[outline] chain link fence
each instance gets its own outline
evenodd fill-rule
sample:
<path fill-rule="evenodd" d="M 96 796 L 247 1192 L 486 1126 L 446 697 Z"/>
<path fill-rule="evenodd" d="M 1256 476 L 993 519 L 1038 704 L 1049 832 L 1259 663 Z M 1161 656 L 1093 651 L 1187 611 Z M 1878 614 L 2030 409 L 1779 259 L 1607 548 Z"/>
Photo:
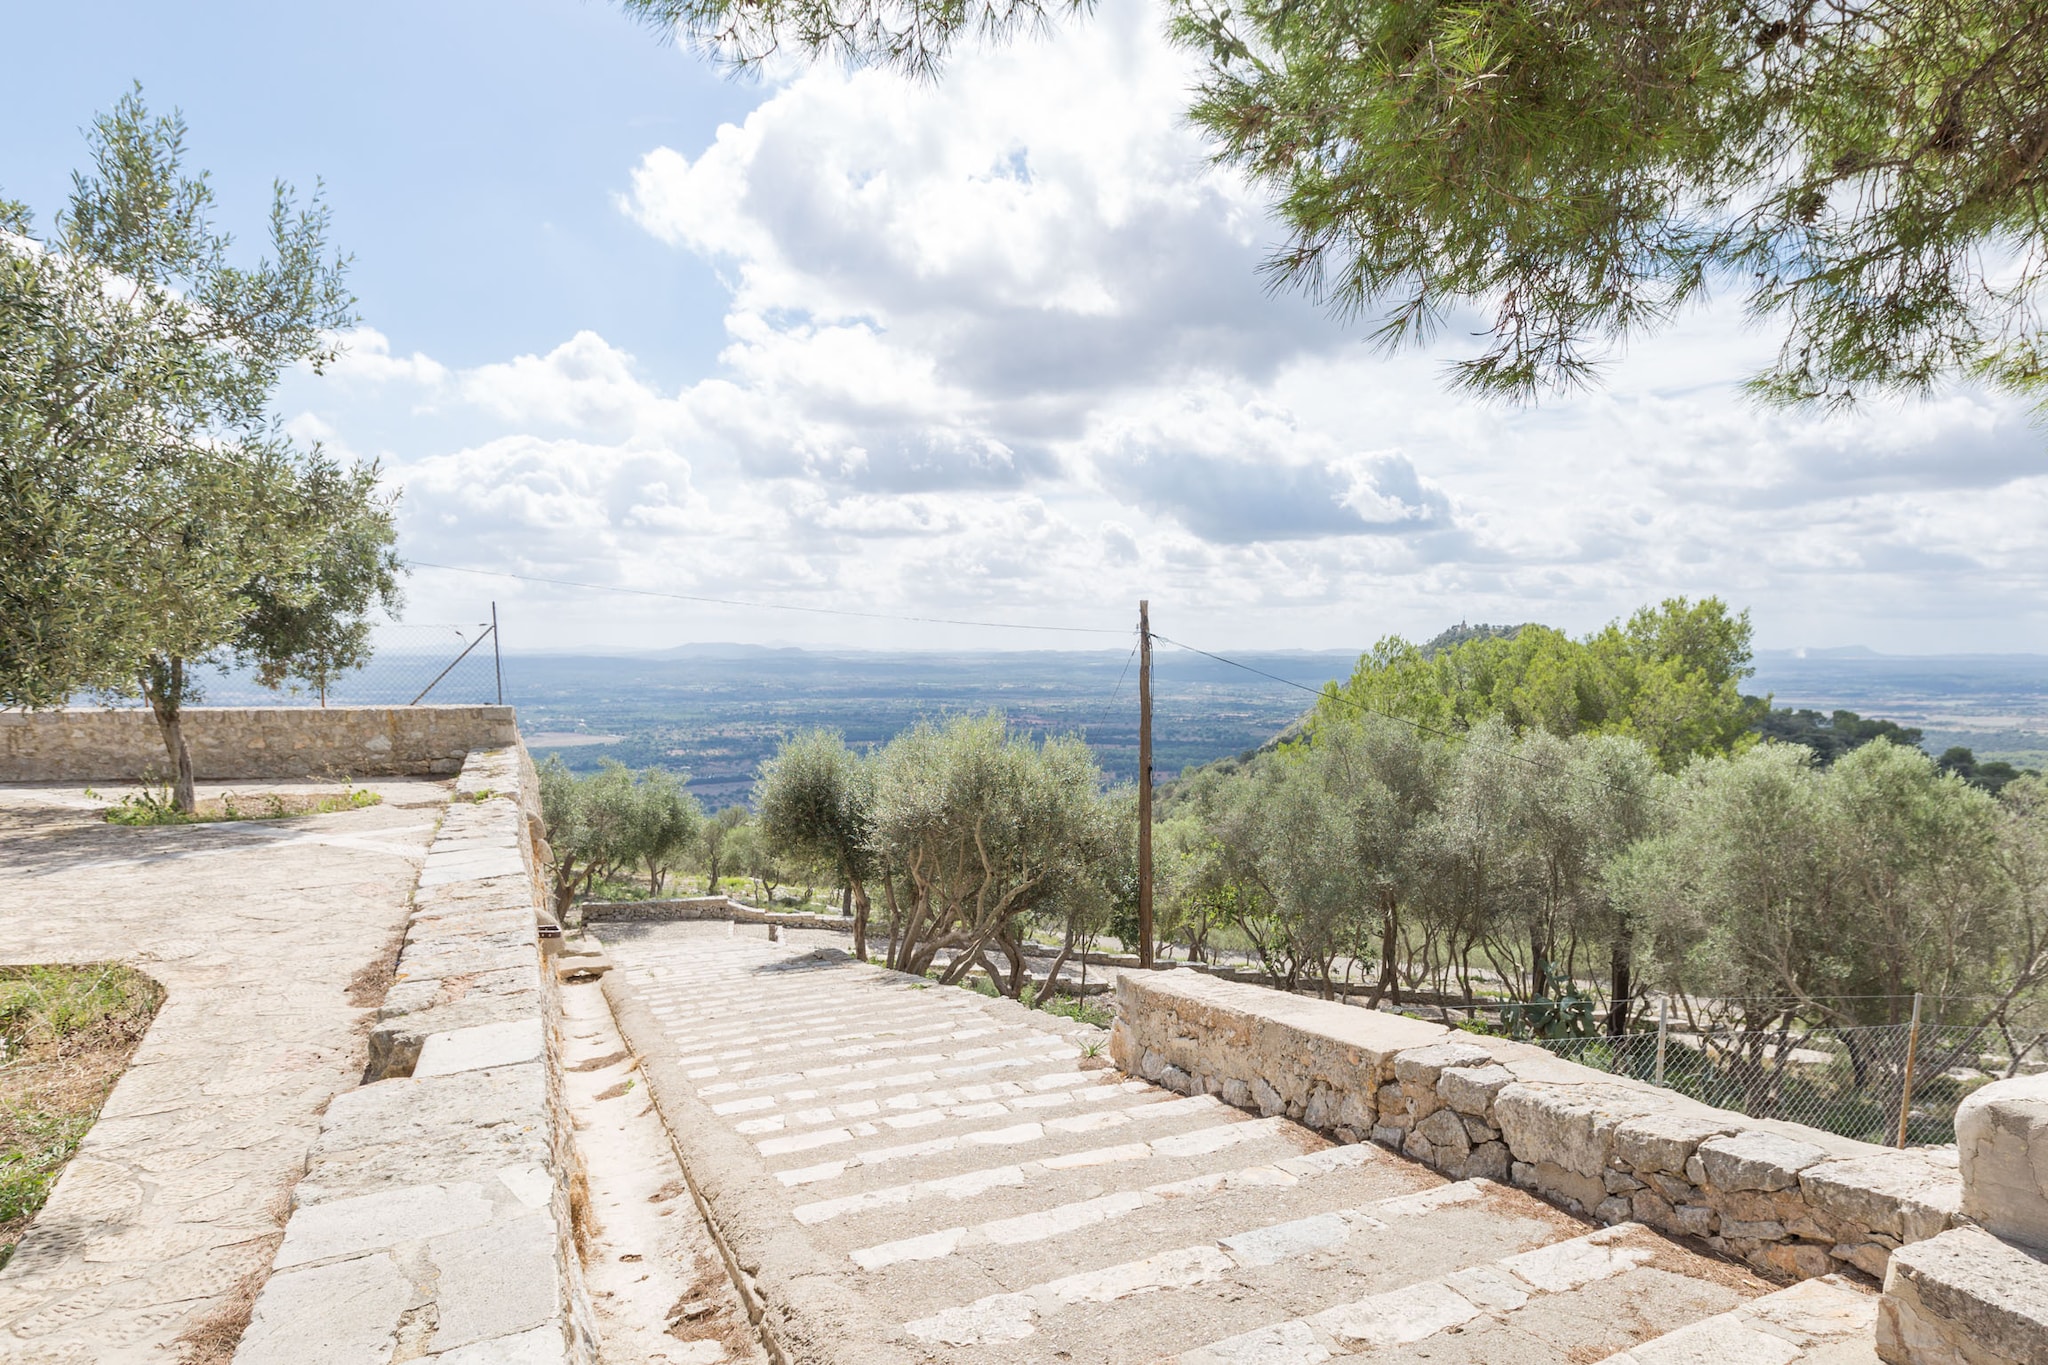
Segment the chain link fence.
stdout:
<path fill-rule="evenodd" d="M 1959 1026 L 1928 1018 L 1917 1024 L 1838 1027 L 1792 1022 L 1765 1029 L 1687 1026 L 1667 1016 L 1668 1022 L 1615 1037 L 1540 1038 L 1533 1040 L 1557 1055 L 1586 1066 L 1672 1089 L 1713 1106 L 1756 1117 L 1788 1120 L 1848 1137 L 1888 1146 L 1954 1143 L 1954 1113 L 1961 1100 L 1977 1087 L 2005 1075 L 2048 1069 L 2048 1029 L 1979 1022 Z"/>
<path fill-rule="evenodd" d="M 501 700 L 500 669 L 492 621 L 470 623 L 387 623 L 374 628 L 373 652 L 365 667 L 335 677 L 323 693 L 304 682 L 281 689 L 266 688 L 250 672 L 228 668 L 199 674 L 204 704 L 227 706 L 485 704 Z"/>

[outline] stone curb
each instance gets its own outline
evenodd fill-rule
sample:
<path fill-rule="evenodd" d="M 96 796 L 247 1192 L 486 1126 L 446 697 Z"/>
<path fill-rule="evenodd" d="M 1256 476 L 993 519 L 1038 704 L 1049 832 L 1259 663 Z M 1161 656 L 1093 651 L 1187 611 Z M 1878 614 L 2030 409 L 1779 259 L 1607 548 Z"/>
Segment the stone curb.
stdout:
<path fill-rule="evenodd" d="M 604 976 L 600 984 L 670 1138 L 694 1198 L 771 1358 L 780 1365 L 876 1365 L 919 1359 L 919 1354 L 889 1343 L 901 1333 L 841 1284 L 841 1266 L 818 1250 L 791 1217 L 771 1175 L 751 1147 L 693 1093 L 695 1088 L 674 1063 L 663 1028 L 617 972 Z"/>
<path fill-rule="evenodd" d="M 1978 1228 L 1958 1228 L 1904 1248 L 1891 1258 L 1879 1307 L 1876 1347 L 1880 1358 L 1895 1365 L 2048 1365 L 2048 1263 Z"/>

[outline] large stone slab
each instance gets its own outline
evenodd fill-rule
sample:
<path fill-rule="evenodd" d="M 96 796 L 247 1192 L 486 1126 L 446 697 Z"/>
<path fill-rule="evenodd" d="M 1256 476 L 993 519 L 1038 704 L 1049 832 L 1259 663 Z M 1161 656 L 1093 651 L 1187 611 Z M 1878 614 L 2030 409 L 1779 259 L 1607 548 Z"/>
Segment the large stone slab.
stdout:
<path fill-rule="evenodd" d="M 1617 1129 L 1631 1120 L 1669 1108 L 1671 1100 L 1653 1093 L 1593 1081 L 1585 1084 L 1519 1083 L 1502 1088 L 1494 1103 L 1494 1120 L 1517 1160 L 1533 1165 L 1548 1163 L 1585 1177 L 1598 1178 L 1608 1166 Z"/>
<path fill-rule="evenodd" d="M 378 1291 L 345 1327 L 385 1361 L 418 1359 L 488 1365 L 590 1365 L 597 1346 L 572 1235 L 571 1181 L 577 1168 L 567 1115 L 546 1060 L 560 1002 L 539 963 L 539 884 L 522 842 L 534 836 L 518 794 L 532 783 L 531 765 L 515 752 L 471 756 L 457 794 L 428 863 L 440 873 L 421 893 L 372 1051 L 384 1069 L 407 1066 L 412 1076 L 375 1080 L 329 1104 L 276 1259 L 277 1273 L 257 1304 L 261 1321 L 278 1324 L 238 1356 L 238 1365 L 295 1365 L 329 1358 L 314 1342 L 328 1309 L 297 1287 L 316 1271 L 344 1280 L 351 1274 Z M 392 1302 L 407 1305 L 389 1338 L 374 1337 Z M 378 1266 L 394 1267 L 406 1286 L 397 1290 Z"/>
<path fill-rule="evenodd" d="M 2040 1251 L 2048 1251 L 2048 1073 L 1987 1084 L 1966 1098 L 1958 1108 L 1955 1120 L 1963 1188 L 1963 1212 L 1992 1234 Z"/>
<path fill-rule="evenodd" d="M 538 1170 L 544 1180 L 549 1156 L 547 1134 L 533 1123 L 532 1116 L 545 1110 L 547 1091 L 546 1065 L 538 1060 L 524 1064 L 421 1079 L 394 1079 L 371 1084 L 335 1099 L 323 1120 L 318 1159 L 294 1192 L 295 1205 L 306 1206 L 402 1186 L 475 1178 L 480 1173 Z"/>
<path fill-rule="evenodd" d="M 405 1186 L 299 1208 L 289 1222 L 275 1265 L 281 1270 L 302 1264 L 332 1260 L 487 1224 L 498 1212 L 485 1186 L 480 1181 Z"/>
<path fill-rule="evenodd" d="M 1886 1150 L 1867 1156 L 1827 1161 L 1803 1168 L 1798 1182 L 1808 1204 L 1833 1219 L 1890 1236 L 1903 1244 L 1936 1236 L 1951 1224 L 1961 1204 L 1962 1188 L 1956 1173 L 1954 1154 L 1941 1149 Z"/>
<path fill-rule="evenodd" d="M 417 1079 L 531 1062 L 540 1057 L 544 1048 L 544 1025 L 537 1013 L 532 1017 L 459 1029 L 426 1037 L 412 1074 Z"/>
<path fill-rule="evenodd" d="M 2048 1365 L 2048 1262 L 1976 1228 L 1959 1228 L 1901 1249 L 1891 1256 L 1878 1317 L 1877 1351 L 1890 1365 Z"/>
<path fill-rule="evenodd" d="M 1638 1172 L 1661 1172 L 1682 1176 L 1701 1142 L 1740 1132 L 1740 1122 L 1734 1115 L 1677 1111 L 1661 1111 L 1635 1117 L 1618 1126 L 1614 1135 L 1614 1153 L 1622 1164 Z"/>
<path fill-rule="evenodd" d="M 1698 1146 L 1696 1157 L 1708 1185 L 1726 1192 L 1769 1192 L 1798 1188 L 1800 1173 L 1825 1161 L 1829 1153 L 1823 1146 L 1766 1130 L 1748 1130 L 1724 1137 L 1709 1138 Z"/>
<path fill-rule="evenodd" d="M 403 1317 L 421 1302 L 420 1292 L 389 1255 L 359 1257 L 334 1264 L 284 1271 L 272 1276 L 244 1334 L 235 1360 L 239 1365 L 389 1365 Z"/>

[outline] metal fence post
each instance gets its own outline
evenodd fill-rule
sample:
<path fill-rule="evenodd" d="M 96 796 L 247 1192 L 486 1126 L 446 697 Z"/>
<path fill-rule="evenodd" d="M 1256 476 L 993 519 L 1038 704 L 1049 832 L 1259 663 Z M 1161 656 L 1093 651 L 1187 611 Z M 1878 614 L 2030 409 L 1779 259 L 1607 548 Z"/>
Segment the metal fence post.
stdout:
<path fill-rule="evenodd" d="M 469 642 L 463 651 L 407 704 L 417 706 L 424 697 L 486 638 L 481 632 L 476 639 Z"/>
<path fill-rule="evenodd" d="M 1665 1071 L 1668 1030 L 1668 998 L 1660 999 L 1654 1074 L 1654 1085 L 1665 1086 Z"/>
<path fill-rule="evenodd" d="M 1921 1021 L 1922 994 L 1916 991 L 1913 998 L 1913 1005 L 1904 1065 L 1896 1147 L 1905 1148 L 1907 1142 L 1914 1069 L 1917 1049 L 1917 1039 Z"/>
<path fill-rule="evenodd" d="M 496 703 L 503 706 L 502 662 L 498 624 L 498 617 L 495 600 L 491 604 L 491 635 L 493 644 L 494 670 L 496 681 Z"/>

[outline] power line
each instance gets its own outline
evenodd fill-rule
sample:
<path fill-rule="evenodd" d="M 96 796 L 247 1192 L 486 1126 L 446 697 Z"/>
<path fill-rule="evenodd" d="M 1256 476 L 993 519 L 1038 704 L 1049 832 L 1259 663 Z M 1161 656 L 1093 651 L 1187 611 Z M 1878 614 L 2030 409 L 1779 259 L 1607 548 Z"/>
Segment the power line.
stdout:
<path fill-rule="evenodd" d="M 998 629 L 1119 636 L 1125 629 L 931 617 L 736 599 L 626 587 L 413 560 L 418 567 L 584 590 L 761 610 L 774 610 L 848 618 Z M 1588 778 L 1515 752 L 1475 743 L 1468 736 L 1368 706 L 1339 692 L 1323 691 L 1242 662 L 1150 631 L 1150 638 L 1320 698 L 1327 696 L 1364 712 L 1410 726 L 1417 731 L 1513 759 L 1533 768 L 1583 780 Z M 1623 787 L 1598 779 L 1589 779 L 1618 795 L 1630 795 Z M 1640 795 L 1659 804 L 1667 804 L 1652 792 Z"/>
<path fill-rule="evenodd" d="M 1130 664 L 1138 652 L 1139 642 L 1134 640 L 1131 650 L 1127 657 L 1111 699 L 1113 704 L 1120 696 L 1121 686 L 1128 673 Z"/>
<path fill-rule="evenodd" d="M 1125 628 L 1102 628 L 917 616 L 770 602 L 752 601 L 609 585 L 412 560 L 414 566 L 586 590 L 735 607 L 865 619 L 1031 631 L 1117 635 L 1125 634 Z"/>

